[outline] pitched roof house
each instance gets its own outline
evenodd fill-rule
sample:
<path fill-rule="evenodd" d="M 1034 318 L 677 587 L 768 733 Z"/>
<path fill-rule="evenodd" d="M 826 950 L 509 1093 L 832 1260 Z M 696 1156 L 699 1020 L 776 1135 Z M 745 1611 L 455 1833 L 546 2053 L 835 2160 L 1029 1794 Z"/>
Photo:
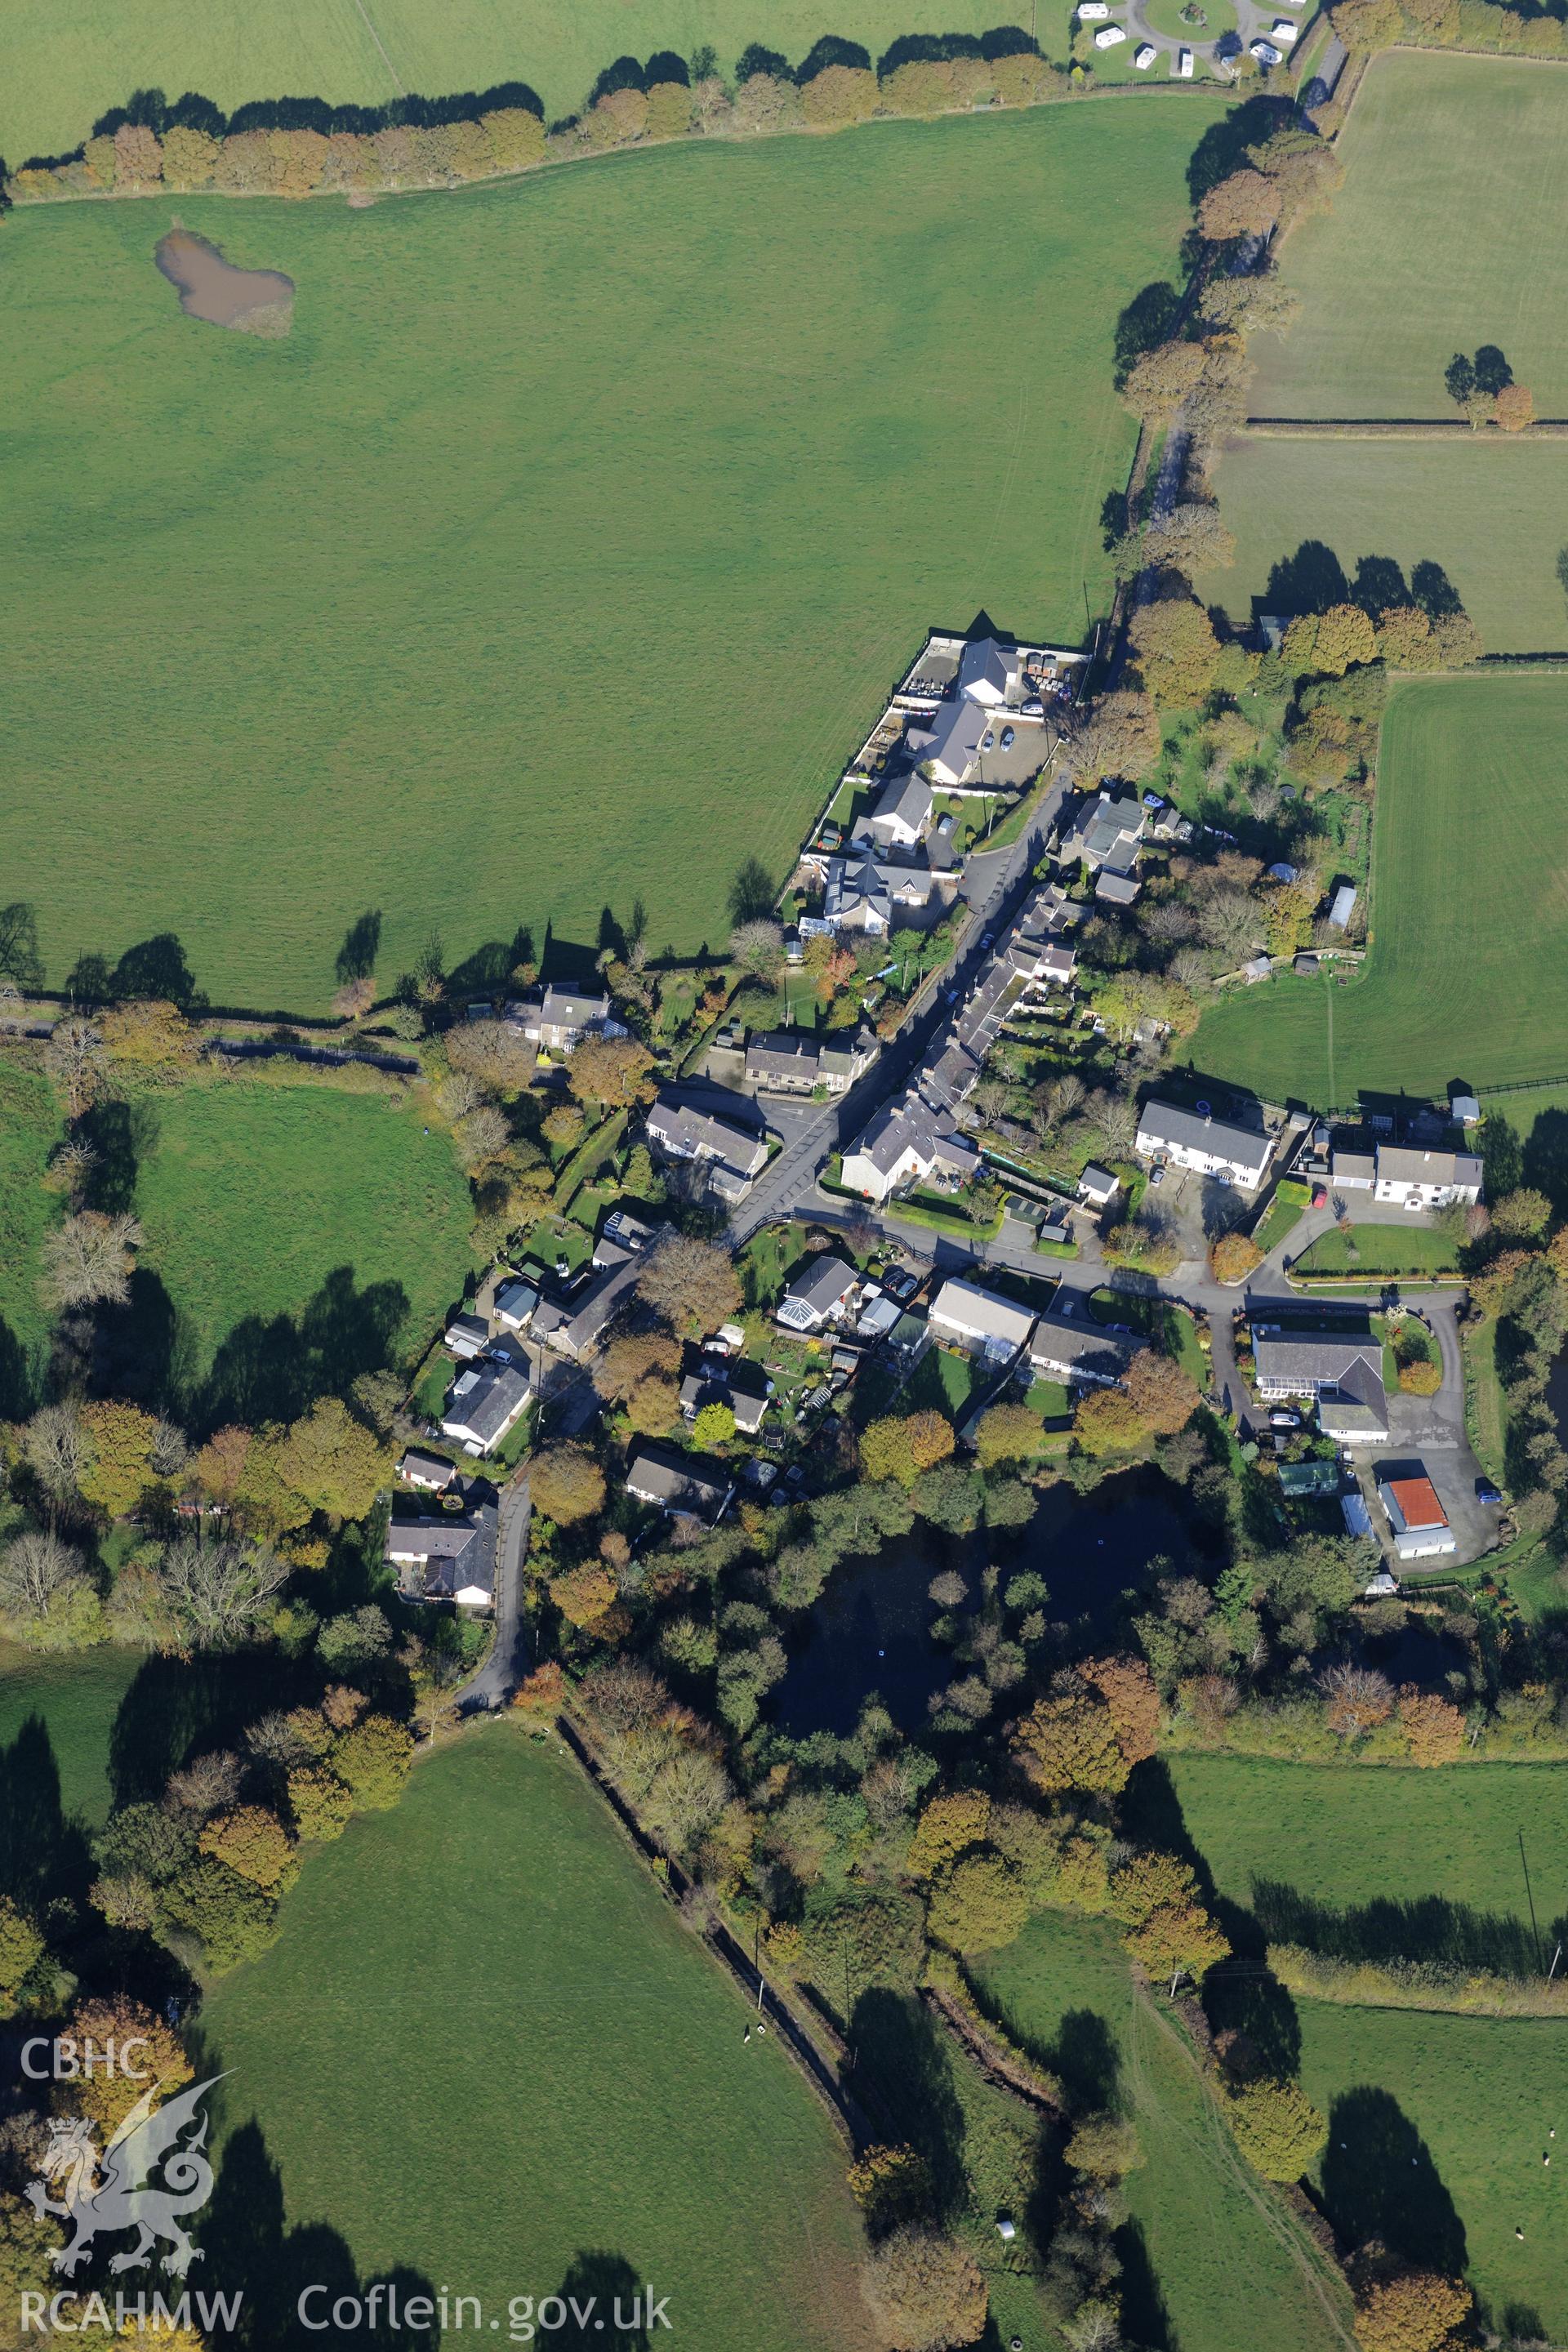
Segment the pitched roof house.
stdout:
<path fill-rule="evenodd" d="M 626 1490 L 635 1497 L 672 1516 L 694 1517 L 713 1522 L 721 1516 L 734 1490 L 722 1465 L 670 1447 L 645 1441 L 638 1444 L 629 1459 L 625 1482 Z"/>
<path fill-rule="evenodd" d="M 742 1199 L 769 1159 L 766 1139 L 668 1094 L 660 1096 L 647 1116 L 646 1129 L 650 1145 L 668 1160 L 694 1162 L 706 1169 L 709 1187 L 720 1199 L 731 1202 Z"/>
<path fill-rule="evenodd" d="M 494 1604 L 499 1513 L 495 1504 L 482 1500 L 460 1513 L 444 1513 L 425 1517 L 395 1514 L 388 1527 L 385 1558 L 399 1569 L 398 1591 L 406 1600 L 431 1601 L 448 1601 L 464 1607 L 490 1609 Z"/>
<path fill-rule="evenodd" d="M 1120 1333 L 1110 1332 L 1089 1318 L 1046 1314 L 1037 1318 L 1029 1350 L 1031 1365 L 1039 1375 L 1073 1386 L 1112 1386 L 1121 1381 L 1138 1345 Z"/>
<path fill-rule="evenodd" d="M 868 1125 L 855 1147 L 844 1155 L 840 1178 L 846 1187 L 881 1203 L 910 1182 L 923 1181 L 934 1171 L 959 1181 L 973 1176 L 981 1165 L 978 1152 L 958 1131 L 945 1113 L 937 1113 L 916 1093 L 879 1110 Z"/>
<path fill-rule="evenodd" d="M 1480 1200 L 1484 1171 L 1479 1159 L 1465 1153 L 1378 1145 L 1374 1198 L 1412 1209 L 1428 1209 L 1455 1202 L 1475 1203 Z"/>
<path fill-rule="evenodd" d="M 1141 1109 L 1134 1148 L 1142 1158 L 1164 1158 L 1180 1167 L 1213 1176 L 1253 1191 L 1261 1181 L 1274 1150 L 1273 1138 L 1265 1133 L 1152 1098 Z"/>
<path fill-rule="evenodd" d="M 1381 1343 L 1366 1330 L 1282 1331 L 1265 1323 L 1252 1324 L 1255 1382 L 1259 1397 L 1268 1402 L 1303 1396 L 1316 1401 L 1320 1426 L 1325 1434 L 1349 1444 L 1386 1442 L 1389 1433 L 1386 1393 L 1383 1378 Z"/>
<path fill-rule="evenodd" d="M 524 1037 L 548 1050 L 569 1053 L 587 1035 L 623 1037 L 629 1034 L 625 1026 L 612 1017 L 610 998 L 607 990 L 577 989 L 552 983 L 509 1002 L 504 1009 L 509 1024 L 521 1029 Z"/>
<path fill-rule="evenodd" d="M 928 1321 L 932 1331 L 987 1356 L 1009 1357 L 1028 1347 L 1037 1319 L 1031 1311 L 960 1278 L 952 1277 L 943 1282 L 930 1308 Z"/>
<path fill-rule="evenodd" d="M 487 1454 L 503 1440 L 526 1409 L 531 1391 L 526 1370 L 509 1357 L 492 1354 L 465 1367 L 455 1380 L 447 1399 L 441 1425 L 443 1433 L 476 1454 Z"/>
<path fill-rule="evenodd" d="M 776 1320 L 786 1328 L 804 1333 L 814 1332 L 847 1313 L 858 1293 L 860 1278 L 855 1265 L 835 1254 L 817 1258 L 793 1279 L 776 1310 Z"/>

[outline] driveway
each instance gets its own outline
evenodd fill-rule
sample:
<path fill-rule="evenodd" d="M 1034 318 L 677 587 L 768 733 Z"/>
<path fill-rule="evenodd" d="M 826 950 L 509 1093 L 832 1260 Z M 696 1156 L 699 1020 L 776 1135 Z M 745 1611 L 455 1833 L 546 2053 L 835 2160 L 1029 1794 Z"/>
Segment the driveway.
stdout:
<path fill-rule="evenodd" d="M 498 1541 L 494 1637 L 489 1655 L 476 1675 L 455 1695 L 464 1714 L 485 1712 L 506 1705 L 528 1668 L 521 1619 L 522 1570 L 531 1510 L 527 1468 L 516 1472 L 500 1494 Z"/>

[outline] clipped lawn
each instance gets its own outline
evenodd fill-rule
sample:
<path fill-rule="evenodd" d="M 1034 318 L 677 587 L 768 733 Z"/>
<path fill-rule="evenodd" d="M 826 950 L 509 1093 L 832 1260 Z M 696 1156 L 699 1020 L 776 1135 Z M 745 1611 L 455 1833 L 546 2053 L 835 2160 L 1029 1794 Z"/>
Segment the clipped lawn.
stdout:
<path fill-rule="evenodd" d="M 1128 2336 L 1137 2342 L 1178 2344 L 1198 2352 L 1344 2352 L 1346 2335 L 1331 2315 L 1345 2310 L 1343 2293 L 1274 2199 L 1241 2159 L 1189 2057 L 1153 2000 L 1134 1996 L 1127 1958 L 1108 1922 L 1046 1913 L 1031 1922 L 1016 1944 L 988 1958 L 978 1972 L 986 2003 L 1013 2034 L 1060 2074 L 1073 2095 L 1086 2105 L 1114 2104 L 1131 2114 L 1145 2160 L 1126 2184 L 1142 2257 L 1127 2263 L 1123 2281 Z"/>
<path fill-rule="evenodd" d="M 392 1361 L 420 1354 L 471 1265 L 467 1239 L 471 1210 L 447 1135 L 425 1132 L 412 1104 L 379 1097 L 220 1078 L 146 1100 L 147 1145 L 137 1172 L 135 1204 L 146 1237 L 138 1262 L 162 1282 L 175 1330 L 169 1352 L 183 1381 L 200 1383 L 225 1341 L 237 1362 L 261 1364 L 296 1353 L 296 1339 L 352 1378 L 374 1333 L 385 1330 Z"/>
<path fill-rule="evenodd" d="M 834 8 L 818 0 L 770 0 L 764 24 L 729 0 L 663 0 L 632 16 L 621 0 L 583 0 L 569 9 L 517 0 L 376 0 L 367 13 L 350 0 L 275 0 L 264 10 L 193 12 L 174 0 L 73 0 L 47 22 L 21 17 L 7 37 L 7 80 L 0 110 L 0 151 L 17 164 L 33 152 L 75 147 L 98 114 L 149 84 L 174 92 L 195 88 L 227 112 L 247 100 L 289 93 L 317 96 L 331 103 L 381 104 L 407 89 L 437 96 L 521 79 L 537 90 L 550 121 L 576 111 L 600 72 L 632 47 L 642 60 L 662 47 L 688 57 L 700 43 L 712 43 L 727 73 L 745 45 L 760 37 L 796 65 L 825 34 L 858 41 L 876 54 L 908 31 L 985 31 L 999 20 L 992 0 L 959 0 L 952 6 L 921 0 L 859 0 Z"/>
<path fill-rule="evenodd" d="M 588 2249 L 603 2278 L 615 2260 L 669 2296 L 674 2341 L 763 2352 L 829 2352 L 864 2340 L 854 2269 L 858 2230 L 843 2181 L 847 2157 L 824 2113 L 773 2036 L 743 2043 L 748 2009 L 655 1889 L 583 1776 L 555 1752 L 500 1722 L 421 1762 L 397 1811 L 356 1822 L 341 1843 L 316 1852 L 284 1906 L 281 1940 L 269 1955 L 217 1983 L 201 2020 L 215 2061 L 233 2069 L 205 2268 L 229 2284 L 231 2266 L 290 2301 L 295 2279 L 335 2276 L 319 2266 L 335 2231 L 362 2278 L 403 2264 L 500 2313 L 509 2296 L 552 2294 Z M 245 2193 L 258 2168 L 255 2116 L 295 2241 L 285 2245 L 277 2209 Z M 247 2250 L 224 2263 L 225 2210 Z"/>
<path fill-rule="evenodd" d="M 1292 1273 L 1306 1276 L 1344 1275 L 1349 1279 L 1408 1274 L 1451 1275 L 1455 1270 L 1455 1250 L 1441 1232 L 1410 1223 L 1355 1224 L 1347 1232 L 1337 1228 L 1318 1237 L 1292 1264 Z"/>
<path fill-rule="evenodd" d="M 1568 1769 L 1548 1765 L 1461 1765 L 1433 1769 L 1300 1765 L 1260 1759 L 1182 1754 L 1165 1758 L 1191 1842 L 1201 1851 L 1222 1894 L 1250 1907 L 1254 1877 L 1283 1884 L 1334 1908 L 1438 1895 L 1485 1912 L 1528 1917 L 1517 1840 L 1522 1830 L 1542 1922 L 1563 1908 L 1568 1894 Z"/>
<path fill-rule="evenodd" d="M 46 1234 L 62 1212 L 59 1197 L 44 1191 L 41 1181 L 51 1148 L 62 1131 L 60 1115 L 51 1088 L 41 1076 L 0 1059 L 0 1418 L 23 1411 L 35 1377 L 29 1359 L 47 1335 L 47 1319 L 37 1290 L 42 1267 L 38 1250 Z"/>
<path fill-rule="evenodd" d="M 1407 583 L 1417 563 L 1439 563 L 1491 654 L 1555 653 L 1568 647 L 1568 609 L 1555 567 L 1568 534 L 1568 439 L 1489 433 L 1410 439 L 1369 436 L 1240 435 L 1228 444 L 1215 473 L 1215 488 L 1238 547 L 1235 565 L 1201 575 L 1198 592 L 1245 627 L 1257 613 L 1292 613 L 1304 602 L 1285 565 L 1307 541 L 1325 543 L 1352 581 L 1363 556 L 1394 560 Z"/>
<path fill-rule="evenodd" d="M 106 1645 L 72 1656 L 38 1656 L 16 1645 L 0 1642 L 0 1749 L 14 1748 L 25 1726 L 36 1717 L 43 1723 L 63 1811 L 96 1825 L 107 1816 L 110 1801 L 109 1761 L 110 1731 L 127 1689 L 145 1660 L 142 1652 Z M 46 1775 L 34 1780 L 30 1759 L 26 1767 L 29 1786 L 47 1785 Z"/>
<path fill-rule="evenodd" d="M 1368 2011 L 1304 2000 L 1299 2004 L 1302 2038 L 1301 2081 L 1331 2122 L 1321 2176 L 1329 2214 L 1352 2244 L 1376 2234 L 1420 2267 L 1465 2267 L 1492 2326 L 1508 2335 L 1561 2342 L 1568 2333 L 1568 2271 L 1563 2260 L 1563 2157 L 1544 2168 L 1549 2130 L 1568 2116 L 1568 2035 L 1552 2021 L 1494 2021 L 1406 2011 Z"/>
<path fill-rule="evenodd" d="M 1362 1088 L 1443 1096 L 1451 1078 L 1472 1077 L 1479 1085 L 1568 1076 L 1568 959 L 1561 952 L 1568 867 L 1561 813 L 1568 798 L 1568 677 L 1509 672 L 1399 683 L 1384 719 L 1373 850 L 1372 950 L 1362 978 L 1344 985 L 1290 977 L 1229 996 L 1204 1018 L 1191 1049 L 1197 1066 L 1277 1101 L 1294 1097 L 1325 1109 L 1352 1106 Z"/>
<path fill-rule="evenodd" d="M 1076 643 L 1110 583 L 1099 513 L 1126 472 L 1136 428 L 1111 390 L 1108 361 L 1118 311 L 1173 264 L 1189 219 L 1185 165 L 1221 102 L 1194 92 L 1161 105 L 1063 106 L 816 137 L 672 146 L 494 186 L 345 206 L 187 197 L 18 210 L 6 227 L 11 476 L 0 552 L 28 586 L 0 644 L 9 752 L 0 809 L 9 858 L 36 897 L 48 974 L 172 929 L 214 1002 L 321 1007 L 348 925 L 380 908 L 382 978 L 410 968 L 434 927 L 452 964 L 490 941 L 509 970 L 518 925 L 595 941 L 606 897 L 625 919 L 640 894 L 655 950 L 723 936 L 730 883 L 748 856 L 783 876 L 827 785 L 934 619 L 963 627 L 983 604 L 1001 625 Z M 184 317 L 152 254 L 174 211 L 241 262 L 284 269 L 298 287 L 291 335 L 268 342 Z"/>
<path fill-rule="evenodd" d="M 1286 338 L 1260 337 L 1251 413 L 1292 417 L 1456 418 L 1442 377 L 1452 353 L 1491 341 L 1502 346 L 1517 378 L 1533 387 L 1539 415 L 1568 415 L 1568 260 L 1560 228 L 1568 196 L 1568 79 L 1535 63 L 1403 51 L 1373 59 L 1339 142 L 1347 180 L 1328 211 L 1300 223 L 1283 243 L 1281 276 L 1302 298 L 1301 314 Z"/>

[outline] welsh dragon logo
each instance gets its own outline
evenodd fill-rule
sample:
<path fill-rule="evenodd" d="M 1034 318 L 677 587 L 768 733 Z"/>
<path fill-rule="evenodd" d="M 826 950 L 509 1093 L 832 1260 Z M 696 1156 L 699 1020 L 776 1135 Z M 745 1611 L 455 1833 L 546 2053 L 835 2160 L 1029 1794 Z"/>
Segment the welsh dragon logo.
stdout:
<path fill-rule="evenodd" d="M 73 2226 L 70 2242 L 50 2253 L 54 2268 L 68 2276 L 81 2264 L 97 2236 L 136 2230 L 136 2244 L 110 2262 L 111 2273 L 148 2268 L 155 2246 L 167 2243 L 161 2268 L 179 2278 L 203 2255 L 182 2226 L 183 2217 L 199 2210 L 211 2194 L 215 2175 L 204 2150 L 208 2121 L 199 2104 L 221 2074 L 190 2087 L 155 2108 L 156 2084 L 151 2085 L 115 2130 L 100 2159 L 89 2118 L 53 2120 L 41 2179 L 30 2182 L 25 2194 L 37 2214 L 58 2217 Z M 59 2200 L 47 2197 L 45 2180 L 63 2184 Z M 152 2177 L 161 2165 L 163 2179 L 153 2186 Z M 181 2137 L 194 2124 L 196 2129 L 187 2140 Z"/>

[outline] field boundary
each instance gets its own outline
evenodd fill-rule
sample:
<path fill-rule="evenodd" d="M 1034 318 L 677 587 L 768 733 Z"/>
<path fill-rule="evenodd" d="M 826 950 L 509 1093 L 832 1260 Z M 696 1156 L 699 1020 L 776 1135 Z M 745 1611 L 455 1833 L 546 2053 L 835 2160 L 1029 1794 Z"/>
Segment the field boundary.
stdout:
<path fill-rule="evenodd" d="M 1500 435 L 1496 425 L 1478 430 L 1463 421 L 1440 419 L 1302 419 L 1248 416 L 1241 431 L 1258 437 L 1446 439 L 1458 435 L 1476 442 L 1489 442 L 1492 435 L 1500 435 L 1495 446 L 1521 444 L 1531 437 L 1568 437 L 1568 419 L 1536 418 L 1518 434 Z"/>

